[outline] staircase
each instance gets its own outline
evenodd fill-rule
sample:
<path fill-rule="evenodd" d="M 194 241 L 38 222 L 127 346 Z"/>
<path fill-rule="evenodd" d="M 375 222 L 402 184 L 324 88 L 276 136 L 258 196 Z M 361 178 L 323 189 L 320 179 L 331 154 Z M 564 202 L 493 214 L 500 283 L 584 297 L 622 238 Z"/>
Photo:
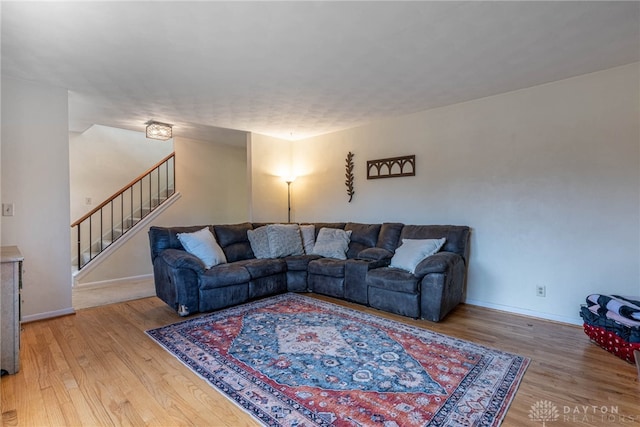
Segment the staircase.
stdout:
<path fill-rule="evenodd" d="M 175 153 L 172 153 L 146 171 L 81 218 L 71 224 L 74 234 L 75 247 L 72 254 L 72 266 L 78 272 L 106 250 L 121 237 L 133 229 L 146 217 L 175 194 Z"/>

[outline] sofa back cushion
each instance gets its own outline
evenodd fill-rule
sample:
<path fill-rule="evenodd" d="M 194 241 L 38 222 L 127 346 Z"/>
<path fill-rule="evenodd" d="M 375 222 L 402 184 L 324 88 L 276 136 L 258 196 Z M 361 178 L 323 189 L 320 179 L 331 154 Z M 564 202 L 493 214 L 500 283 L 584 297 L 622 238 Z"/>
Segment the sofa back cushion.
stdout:
<path fill-rule="evenodd" d="M 151 257 L 152 263 L 159 254 L 166 249 L 178 249 L 185 250 L 181 243 L 177 237 L 177 233 L 189 233 L 196 232 L 208 226 L 210 231 L 212 231 L 212 226 L 200 225 L 198 226 L 170 227 L 162 227 L 154 226 L 150 227 L 148 234 L 149 235 L 150 243 Z"/>
<path fill-rule="evenodd" d="M 349 246 L 347 253 L 347 258 L 351 259 L 355 258 L 362 250 L 375 247 L 377 243 L 379 234 L 380 234 L 381 224 L 367 224 L 348 222 L 343 229 L 352 231 Z"/>
<path fill-rule="evenodd" d="M 252 223 L 247 223 L 238 224 L 216 225 L 213 227 L 217 241 L 225 253 L 228 262 L 232 262 L 255 258 L 246 232 L 253 229 Z"/>
<path fill-rule="evenodd" d="M 376 247 L 384 249 L 393 253 L 400 244 L 400 235 L 405 224 L 399 223 L 382 223 L 379 236 Z"/>
<path fill-rule="evenodd" d="M 446 240 L 440 251 L 444 251 L 456 253 L 463 257 L 465 263 L 468 263 L 469 249 L 469 244 L 470 228 L 467 226 L 441 225 L 405 225 L 402 229 L 398 246 L 402 243 L 402 239 L 436 239 L 445 238 Z"/>

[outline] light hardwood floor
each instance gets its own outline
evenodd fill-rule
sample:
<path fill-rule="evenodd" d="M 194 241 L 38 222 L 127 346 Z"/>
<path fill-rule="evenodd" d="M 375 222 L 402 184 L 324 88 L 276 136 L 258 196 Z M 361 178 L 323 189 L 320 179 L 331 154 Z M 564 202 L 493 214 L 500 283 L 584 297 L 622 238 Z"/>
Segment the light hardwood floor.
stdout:
<path fill-rule="evenodd" d="M 20 373 L 1 378 L 2 426 L 57 426 L 146 425 L 169 426 L 187 425 L 206 426 L 257 426 L 255 421 L 146 336 L 144 330 L 180 321 L 179 317 L 157 298 L 153 297 L 77 311 L 77 314 L 23 325 Z M 557 421 L 546 423 L 549 427 L 582 425 L 601 426 L 640 426 L 640 386 L 634 366 L 610 354 L 591 343 L 580 327 L 539 320 L 462 304 L 441 323 L 414 320 L 324 297 L 314 297 L 383 316 L 502 350 L 530 357 L 532 361 L 504 420 L 504 426 L 542 426 L 542 422 L 530 419 L 532 405 L 545 400 L 557 408 Z"/>

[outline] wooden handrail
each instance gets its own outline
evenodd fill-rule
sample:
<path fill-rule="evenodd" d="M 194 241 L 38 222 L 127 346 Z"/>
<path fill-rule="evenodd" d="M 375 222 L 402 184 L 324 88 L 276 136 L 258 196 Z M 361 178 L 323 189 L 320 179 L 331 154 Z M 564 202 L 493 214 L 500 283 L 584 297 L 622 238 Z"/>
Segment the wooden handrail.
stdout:
<path fill-rule="evenodd" d="M 101 209 L 136 183 L 142 179 L 171 158 L 175 156 L 175 152 L 173 152 L 141 174 L 136 178 L 123 187 L 91 211 L 76 221 L 72 225 L 71 223 L 71 228 L 75 227 L 90 217 Z"/>

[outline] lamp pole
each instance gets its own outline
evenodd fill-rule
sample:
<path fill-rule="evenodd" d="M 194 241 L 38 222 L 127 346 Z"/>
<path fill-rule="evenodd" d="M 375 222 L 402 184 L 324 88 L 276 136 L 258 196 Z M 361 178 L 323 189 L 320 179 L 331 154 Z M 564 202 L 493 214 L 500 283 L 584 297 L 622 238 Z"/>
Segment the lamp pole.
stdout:
<path fill-rule="evenodd" d="M 288 180 L 286 181 L 288 188 L 288 223 L 292 222 L 291 221 L 291 193 L 290 186 L 293 181 L 292 180 Z"/>

